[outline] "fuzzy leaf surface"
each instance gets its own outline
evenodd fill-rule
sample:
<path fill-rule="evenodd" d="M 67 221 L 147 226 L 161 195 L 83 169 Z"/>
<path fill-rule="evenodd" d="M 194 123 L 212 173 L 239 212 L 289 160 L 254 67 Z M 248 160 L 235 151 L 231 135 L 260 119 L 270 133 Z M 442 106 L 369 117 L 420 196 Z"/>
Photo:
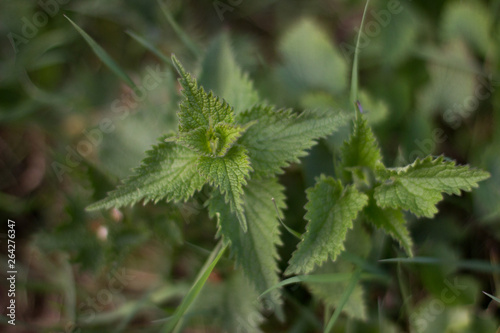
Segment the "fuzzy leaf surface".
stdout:
<path fill-rule="evenodd" d="M 340 181 L 337 181 L 331 177 L 321 176 L 315 187 L 307 190 L 307 194 L 308 202 L 305 207 L 307 211 L 305 217 L 309 222 L 302 240 L 293 254 L 285 274 L 292 274 L 307 273 L 313 270 L 316 265 L 320 265 L 330 257 L 334 261 L 344 248 L 344 242 L 347 232 L 353 226 L 353 221 L 359 213 L 368 202 L 368 197 L 364 194 L 360 192 L 353 186 L 343 187 Z"/>
<path fill-rule="evenodd" d="M 147 156 L 143 161 L 141 166 L 135 170 L 134 175 L 124 181 L 123 185 L 119 186 L 116 190 L 110 192 L 106 198 L 89 206 L 87 210 L 94 210 L 125 206 L 134 204 L 143 199 L 145 204 L 149 201 L 157 202 L 162 199 L 178 201 L 184 201 L 191 197 L 195 191 L 200 190 L 205 183 L 204 178 L 200 177 L 199 173 L 196 168 L 197 154 L 188 149 L 171 142 L 163 142 L 165 138 L 162 138 L 160 143 L 151 150 L 147 152 Z"/>
<path fill-rule="evenodd" d="M 235 213 L 238 220 L 243 230 L 246 231 L 247 227 L 243 204 L 243 186 L 247 184 L 247 180 L 249 173 L 252 169 L 249 162 L 246 150 L 241 146 L 235 146 L 223 157 L 210 157 L 202 156 L 199 158 L 197 168 L 202 178 L 207 179 L 210 184 L 217 187 L 224 196 L 226 203 L 229 203 L 230 210 Z"/>
<path fill-rule="evenodd" d="M 190 131 L 181 133 L 175 141 L 180 144 L 195 151 L 200 154 L 205 156 L 220 157 L 224 156 L 246 129 L 246 128 L 240 126 L 223 123 L 219 123 L 212 128 L 200 127 Z"/>
<path fill-rule="evenodd" d="M 244 189 L 244 210 L 249 229 L 246 233 L 239 227 L 235 213 L 230 210 L 221 195 L 216 190 L 209 202 L 209 210 L 211 217 L 219 213 L 218 224 L 218 234 L 222 236 L 224 241 L 230 243 L 231 251 L 235 258 L 237 266 L 242 267 L 245 274 L 257 291 L 261 293 L 279 282 L 277 259 L 279 259 L 276 246 L 281 244 L 278 221 L 274 205 L 271 200 L 274 196 L 277 207 L 281 210 L 285 207 L 283 190 L 285 189 L 274 179 L 250 180 Z M 280 315 L 282 302 L 278 290 L 274 290 L 264 296 L 276 306 L 277 314 Z"/>
<path fill-rule="evenodd" d="M 413 244 L 411 237 L 407 228 L 403 213 L 400 209 L 382 208 L 378 206 L 373 198 L 371 197 L 368 204 L 363 211 L 366 219 L 378 228 L 381 228 L 400 244 L 409 256 L 413 256 L 412 248 Z"/>
<path fill-rule="evenodd" d="M 346 122 L 347 118 L 344 114 L 325 110 L 319 111 L 305 111 L 300 114 L 293 113 L 289 110 L 276 110 L 271 106 L 258 105 L 238 116 L 237 121 L 244 124 L 253 121 L 258 122 L 249 128 L 241 137 L 239 142 L 247 148 L 252 166 L 257 177 L 263 177 L 284 172 L 280 169 L 294 162 L 298 162 L 300 157 L 307 155 L 306 150 L 313 146 L 319 138 L 329 135 Z"/>
<path fill-rule="evenodd" d="M 487 179 L 490 175 L 488 172 L 477 169 L 470 169 L 469 166 L 457 166 L 454 161 L 445 161 L 443 157 L 439 157 L 434 159 L 430 156 L 422 160 L 418 159 L 412 164 L 402 168 L 386 169 L 380 168 L 377 172 L 379 177 L 386 181 L 375 189 L 374 197 L 379 206 L 383 208 L 387 207 L 391 208 L 408 210 L 417 216 L 433 217 L 437 212 L 436 204 L 443 199 L 443 193 L 460 195 L 461 191 L 468 191 L 478 186 L 477 182 Z"/>
<path fill-rule="evenodd" d="M 354 122 L 354 126 L 353 131 L 348 141 L 343 143 L 342 152 L 342 159 L 344 167 L 348 168 L 355 167 L 368 167 L 375 170 L 377 164 L 381 162 L 382 157 L 375 137 L 366 119 L 362 114 L 358 114 Z"/>
<path fill-rule="evenodd" d="M 201 127 L 210 128 L 221 122 L 226 123 L 233 123 L 233 111 L 230 105 L 223 100 L 221 101 L 215 96 L 211 92 L 207 94 L 202 87 L 199 87 L 196 80 L 188 73 L 184 69 L 178 60 L 173 55 L 172 61 L 180 76 L 179 81 L 183 89 L 182 92 L 185 98 L 180 105 L 180 112 L 178 113 L 179 123 L 179 132 L 187 132 Z"/>

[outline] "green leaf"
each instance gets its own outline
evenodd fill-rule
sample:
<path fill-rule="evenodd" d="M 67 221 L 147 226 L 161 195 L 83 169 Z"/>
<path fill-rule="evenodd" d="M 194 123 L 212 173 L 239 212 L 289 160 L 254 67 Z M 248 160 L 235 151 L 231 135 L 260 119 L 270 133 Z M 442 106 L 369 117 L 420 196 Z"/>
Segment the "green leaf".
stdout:
<path fill-rule="evenodd" d="M 427 67 L 430 79 L 429 83 L 423 87 L 417 95 L 417 103 L 421 111 L 430 114 L 437 112 L 443 112 L 443 120 L 455 129 L 462 123 L 463 119 L 468 118 L 473 110 L 469 109 L 467 102 L 468 96 L 475 96 L 474 91 L 476 87 L 476 75 L 477 67 L 474 58 L 464 43 L 460 39 L 455 39 L 438 49 L 431 48 L 427 49 L 423 48 L 420 52 L 428 61 Z"/>
<path fill-rule="evenodd" d="M 212 217 L 218 214 L 218 234 L 222 236 L 224 241 L 230 243 L 231 251 L 235 258 L 237 266 L 240 266 L 259 294 L 277 284 L 279 281 L 277 260 L 279 259 L 276 246 L 281 244 L 279 233 L 279 225 L 274 205 L 270 198 L 274 198 L 278 207 L 281 211 L 285 206 L 283 193 L 284 189 L 275 178 L 270 179 L 250 180 L 244 190 L 244 206 L 246 219 L 248 223 L 248 230 L 246 234 L 239 226 L 235 214 L 230 210 L 219 193 L 215 192 L 209 202 L 209 212 Z M 277 316 L 282 316 L 280 292 L 274 289 L 264 297 L 274 305 Z"/>
<path fill-rule="evenodd" d="M 347 64 L 337 48 L 331 43 L 331 39 L 316 22 L 310 19 L 303 19 L 292 26 L 292 27 L 282 39 L 279 45 L 279 50 L 283 57 L 284 64 L 279 73 L 283 81 L 286 82 L 290 90 L 290 95 L 303 93 L 309 90 L 320 90 L 335 94 L 343 92 L 347 85 Z"/>
<path fill-rule="evenodd" d="M 240 223 L 243 230 L 247 231 L 247 225 L 243 205 L 243 186 L 247 184 L 246 178 L 248 178 L 249 173 L 252 169 L 249 162 L 247 152 L 242 146 L 235 146 L 223 157 L 210 157 L 202 156 L 199 158 L 197 168 L 202 178 L 208 180 L 213 186 L 217 186 L 225 198 L 225 202 L 229 204 L 230 210 L 236 214 L 237 218 Z"/>
<path fill-rule="evenodd" d="M 456 166 L 454 161 L 445 161 L 443 157 L 434 159 L 430 156 L 422 160 L 418 158 L 414 163 L 403 168 L 383 169 L 378 169 L 378 176 L 384 180 L 384 183 L 375 188 L 375 192 L 374 196 L 379 206 L 383 208 L 387 207 L 391 208 L 408 210 L 417 216 L 433 217 L 438 211 L 435 205 L 443 199 L 442 193 L 453 194 L 459 195 L 461 190 L 468 191 L 477 186 L 477 182 L 487 179 L 490 175 L 488 172 L 477 169 L 470 169 L 469 166 Z"/>
<path fill-rule="evenodd" d="M 126 73 L 116 63 L 103 48 L 99 45 L 82 29 L 75 23 L 65 15 L 66 18 L 81 35 L 86 41 L 90 46 L 94 52 L 111 70 L 114 73 L 121 79 L 131 87 L 135 87 L 134 83 Z"/>
<path fill-rule="evenodd" d="M 233 122 L 233 111 L 230 105 L 223 100 L 221 101 L 211 93 L 207 94 L 202 87 L 198 87 L 196 80 L 192 78 L 190 74 L 186 72 L 178 60 L 172 55 L 173 64 L 180 76 L 179 82 L 183 88 L 182 92 L 185 98 L 180 105 L 180 112 L 178 113 L 179 123 L 179 132 L 187 132 L 202 127 L 211 128 L 220 123 L 227 123 L 229 124 Z"/>
<path fill-rule="evenodd" d="M 293 254 L 288 267 L 285 273 L 289 275 L 292 274 L 308 273 L 313 269 L 315 265 L 320 265 L 329 258 L 335 260 L 337 256 L 344 248 L 344 242 L 348 229 L 352 228 L 353 221 L 361 210 L 367 203 L 368 197 L 352 186 L 344 188 L 340 182 L 330 177 L 321 176 L 314 188 L 307 190 L 308 202 L 305 207 L 307 211 L 305 217 L 309 222 L 302 240 L 299 244 L 297 249 Z"/>
<path fill-rule="evenodd" d="M 165 138 L 161 138 L 160 143 L 151 150 L 147 152 L 147 156 L 143 161 L 141 166 L 135 170 L 134 175 L 124 181 L 124 184 L 108 194 L 106 198 L 87 207 L 87 210 L 94 210 L 125 206 L 134 204 L 139 201 L 144 199 L 144 204 L 150 201 L 158 202 L 163 199 L 179 201 L 185 201 L 190 197 L 205 184 L 205 180 L 199 174 L 196 168 L 196 163 L 198 159 L 198 155 L 188 149 L 171 142 L 162 142 Z"/>
<path fill-rule="evenodd" d="M 461 38 L 478 51 L 485 55 L 493 42 L 490 37 L 490 30 L 492 26 L 492 19 L 493 15 L 489 12 L 488 8 L 480 2 L 474 1 L 468 1 L 446 5 L 441 22 L 441 36 L 446 40 Z"/>
<path fill-rule="evenodd" d="M 213 91 L 216 95 L 224 98 L 233 108 L 236 114 L 243 112 L 259 102 L 259 97 L 253 86 L 252 82 L 247 75 L 242 72 L 236 61 L 230 42 L 228 34 L 223 33 L 213 41 L 204 57 L 202 64 L 202 72 L 199 78 L 199 83 L 204 87 Z"/>
<path fill-rule="evenodd" d="M 344 113 L 329 110 L 315 111 L 305 111 L 300 114 L 293 113 L 289 110 L 276 110 L 271 106 L 259 105 L 239 115 L 237 121 L 244 124 L 255 120 L 257 124 L 249 128 L 238 141 L 247 148 L 252 166 L 257 177 L 264 177 L 282 172 L 281 168 L 285 167 L 294 162 L 298 162 L 299 158 L 307 155 L 306 150 L 314 145 L 316 139 L 330 134 L 346 122 L 347 118 Z"/>
<path fill-rule="evenodd" d="M 246 129 L 245 127 L 237 126 L 224 123 L 220 123 L 212 128 L 200 127 L 191 131 L 182 133 L 174 141 L 180 144 L 195 151 L 200 154 L 205 156 L 220 157 L 224 156 Z"/>
<path fill-rule="evenodd" d="M 375 137 L 365 117 L 361 114 L 357 114 L 356 118 L 354 121 L 354 128 L 348 142 L 344 142 L 342 149 L 342 159 L 344 167 L 348 168 L 359 167 L 368 167 L 375 170 L 377 165 L 381 162 L 382 157 Z"/>
<path fill-rule="evenodd" d="M 384 208 L 377 206 L 376 202 L 371 195 L 368 205 L 365 208 L 363 212 L 366 219 L 377 227 L 382 229 L 394 239 L 399 242 L 409 256 L 413 256 L 412 249 L 413 243 L 408 230 L 406 224 L 402 211 L 398 209 Z"/>

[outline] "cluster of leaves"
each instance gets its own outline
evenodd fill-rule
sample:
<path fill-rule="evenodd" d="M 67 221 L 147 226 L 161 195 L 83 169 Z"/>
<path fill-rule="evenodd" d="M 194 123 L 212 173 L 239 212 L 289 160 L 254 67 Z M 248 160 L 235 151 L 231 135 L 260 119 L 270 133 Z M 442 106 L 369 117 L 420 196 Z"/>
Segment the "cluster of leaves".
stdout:
<path fill-rule="evenodd" d="M 231 247 L 238 265 L 242 267 L 246 275 L 254 284 L 260 293 L 278 283 L 277 254 L 276 246 L 280 243 L 277 218 L 271 198 L 275 198 L 275 202 L 280 209 L 285 208 L 283 188 L 277 181 L 276 175 L 292 162 L 297 162 L 315 142 L 314 140 L 330 134 L 346 121 L 347 117 L 341 112 L 307 111 L 295 115 L 291 110 L 277 110 L 271 106 L 262 104 L 248 105 L 246 109 L 235 109 L 225 101 L 205 91 L 184 69 L 174 56 L 172 61 L 179 74 L 184 98 L 178 113 L 179 133 L 161 137 L 158 145 L 154 147 L 132 177 L 128 178 L 123 185 L 109 194 L 107 198 L 90 206 L 90 210 L 117 207 L 133 204 L 141 200 L 157 202 L 161 200 L 186 201 L 205 185 L 213 187 L 208 204 L 210 215 L 217 216 L 219 233 Z M 275 305 L 280 303 L 278 292 L 270 293 L 270 298 Z"/>
<path fill-rule="evenodd" d="M 73 147 L 81 134 L 78 126 L 92 128 L 96 117 L 113 117 L 116 130 L 103 136 L 96 153 L 86 157 L 102 171 L 123 178 L 159 136 L 179 126 L 177 133 L 163 135 L 136 173 L 100 205 L 104 208 L 153 201 L 159 204 L 141 209 L 124 209 L 124 219 L 109 218 L 111 214 L 83 214 L 83 206 L 104 196 L 116 183 L 108 174 L 97 178 L 84 162 L 64 174 L 64 186 L 39 186 L 34 200 L 2 195 L 0 205 L 10 218 L 23 210 L 26 222 L 41 218 L 42 231 L 35 238 L 42 251 L 69 253 L 78 279 L 79 268 L 96 272 L 119 265 L 149 272 L 151 262 L 162 262 L 150 270 L 163 281 L 157 289 L 148 282 L 137 302 L 131 297 L 114 311 L 97 314 L 93 330 L 121 331 L 146 303 L 156 305 L 141 314 L 146 321 L 163 318 L 174 298 L 192 299 L 187 281 L 194 277 L 204 246 L 213 245 L 214 225 L 207 216 L 217 219 L 218 235 L 231 249 L 239 270 L 233 270 L 233 261 L 221 259 L 210 278 L 185 318 L 190 322 L 228 331 L 257 331 L 267 315 L 255 300 L 262 291 L 277 314 L 282 315 L 279 285 L 302 281 L 312 298 L 300 287 L 292 290 L 284 312 L 297 314 L 285 322 L 297 331 L 323 327 L 316 313 L 324 308 L 326 319 L 331 309 L 348 315 L 335 324 L 339 330 L 368 331 L 379 325 L 379 331 L 422 330 L 419 323 L 428 321 L 429 310 L 440 298 L 451 275 L 468 288 L 434 320 L 425 332 L 460 331 L 492 331 L 498 324 L 481 294 L 481 288 L 494 294 L 499 287 L 475 271 L 495 272 L 499 269 L 488 262 L 467 264 L 467 258 L 491 260 L 491 242 L 500 239 L 498 231 L 500 169 L 498 132 L 489 119 L 498 109 L 498 91 L 489 75 L 498 65 L 496 5 L 487 1 L 401 2 L 404 10 L 389 17 L 375 14 L 387 9 L 386 2 L 373 2 L 367 18 L 383 25 L 378 35 L 368 39 L 360 54 L 363 88 L 357 96 L 367 113 L 356 113 L 351 132 L 344 111 L 353 108 L 348 91 L 348 64 L 352 56 L 356 20 L 338 20 L 359 13 L 359 2 L 335 2 L 335 17 L 327 17 L 322 0 L 279 2 L 268 0 L 244 3 L 224 13 L 233 45 L 226 34 L 200 36 L 199 31 L 217 31 L 221 26 L 211 2 L 193 5 L 174 1 L 156 6 L 114 0 L 104 3 L 95 0 L 65 6 L 90 35 L 99 35 L 99 46 L 87 35 L 88 48 L 62 15 L 56 15 L 26 44 L 18 45 L 20 52 L 2 62 L 2 113 L 2 137 L 35 122 L 43 133 L 51 149 L 37 149 L 64 164 L 68 145 Z M 160 50 L 173 50 L 189 63 L 184 47 L 195 56 L 201 70 L 197 83 L 186 73 L 180 75 L 185 97 L 177 118 L 178 95 L 174 71 L 167 71 L 160 87 L 148 92 L 143 102 L 116 93 L 115 80 L 98 66 L 85 70 L 91 49 L 132 89 L 139 77 L 128 78 L 144 60 L 155 56 L 171 64 Z M 441 214 L 435 216 L 442 195 L 468 191 L 488 175 L 441 157 L 423 157 L 438 150 L 451 156 L 491 170 L 492 179 L 464 199 L 451 198 L 439 206 Z M 22 31 L 21 24 L 41 7 L 15 3 L 1 13 L 5 19 L 4 34 Z M 409 256 L 415 251 L 419 258 L 402 258 L 397 277 L 386 262 L 376 262 L 399 251 L 387 245 L 384 232 L 396 240 Z M 305 231 L 296 250 L 289 234 L 280 235 L 277 216 L 284 212 L 286 225 Z M 494 97 L 469 110 L 464 103 L 477 94 L 477 86 Z M 135 48 L 115 25 L 147 34 L 145 38 L 129 31 L 129 35 L 150 52 Z M 249 18 L 273 12 L 274 23 L 266 27 Z M 426 141 L 437 126 L 446 132 L 446 141 Z M 79 284 L 77 293 L 62 291 L 68 297 L 96 297 Z M 156 35 L 165 15 L 180 39 L 170 34 L 169 28 Z M 263 104 L 262 100 L 307 111 L 301 114 Z M 84 325 L 86 312 L 74 306 L 75 320 Z M 206 203 L 208 214 L 199 205 L 188 219 L 184 214 L 197 202 Z M 383 275 L 387 285 L 370 279 L 368 272 Z M 120 96 L 120 113 L 115 114 L 110 101 Z M 280 269 L 288 274 L 304 274 L 280 282 Z M 415 223 L 415 217 L 436 217 L 432 223 Z M 15 144 L 16 165 L 26 159 Z M 39 265 L 39 272 L 55 272 L 57 267 Z M 39 283 L 28 283 L 27 290 L 38 294 Z M 267 52 L 277 51 L 277 62 L 268 62 Z M 253 76 L 255 87 L 239 67 L 239 63 Z M 60 292 L 58 284 L 49 285 L 45 293 Z M 184 221 L 197 220 L 183 230 L 177 227 Z M 371 129 L 384 152 L 384 165 Z M 65 285 L 71 286 L 74 277 L 69 269 Z M 257 36 L 253 24 L 270 33 Z M 109 324 L 112 318 L 124 318 L 120 325 Z M 215 20 L 198 21 L 212 12 Z M 277 323 L 271 323 L 266 330 L 276 331 Z M 64 303 L 70 309 L 80 301 Z M 144 261 L 144 250 L 153 255 Z M 105 239 L 97 231 L 108 231 Z M 193 290 L 201 286 L 197 278 Z M 275 197 L 277 212 L 270 198 Z M 120 59 L 120 67 L 111 59 Z"/>
<path fill-rule="evenodd" d="M 297 115 L 289 110 L 277 110 L 271 106 L 262 104 L 248 105 L 244 108 L 235 109 L 224 100 L 206 92 L 182 66 L 176 58 L 172 57 L 173 64 L 179 74 L 184 98 L 178 111 L 179 132 L 163 136 L 134 174 L 104 199 L 90 206 L 90 210 L 127 206 L 141 201 L 185 201 L 207 184 L 211 187 L 211 193 L 207 203 L 210 215 L 217 218 L 218 233 L 230 247 L 237 263 L 259 293 L 273 287 L 279 282 L 276 246 L 280 244 L 277 217 L 270 198 L 274 198 L 279 210 L 285 207 L 283 189 L 275 176 L 291 163 L 297 162 L 318 139 L 332 133 L 348 120 L 344 112 L 322 111 L 305 111 Z M 374 135 L 363 114 L 359 109 L 355 116 L 353 131 L 348 141 L 343 144 L 341 166 L 344 182 L 331 177 L 321 176 L 314 187 L 307 190 L 306 218 L 309 222 L 301 241 L 290 260 L 286 274 L 306 274 L 329 259 L 334 261 L 343 250 L 347 233 L 359 215 L 396 239 L 411 257 L 412 241 L 406 226 L 403 211 L 409 211 L 417 216 L 433 217 L 437 211 L 436 204 L 443 199 L 442 193 L 455 194 L 470 190 L 490 175 L 486 172 L 456 165 L 442 157 L 419 159 L 406 167 L 386 168 L 382 162 L 382 156 Z M 278 291 L 274 290 L 267 296 L 278 308 L 281 303 Z"/>

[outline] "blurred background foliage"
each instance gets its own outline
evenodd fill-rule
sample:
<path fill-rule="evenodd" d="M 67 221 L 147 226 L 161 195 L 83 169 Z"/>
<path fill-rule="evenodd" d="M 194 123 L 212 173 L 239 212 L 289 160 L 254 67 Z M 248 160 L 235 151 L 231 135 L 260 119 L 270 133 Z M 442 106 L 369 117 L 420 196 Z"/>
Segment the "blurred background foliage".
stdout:
<path fill-rule="evenodd" d="M 135 167 L 160 135 L 175 129 L 179 87 L 167 59 L 174 52 L 203 85 L 236 106 L 244 103 L 232 88 L 240 70 L 248 74 L 259 94 L 249 102 L 260 100 L 285 108 L 339 108 L 352 111 L 349 101 L 349 75 L 355 39 L 365 2 L 344 0 L 166 1 L 111 0 L 7 1 L 0 3 L 1 62 L 0 69 L 0 212 L 4 225 L 8 218 L 16 221 L 17 325 L 14 331 L 3 314 L 0 323 L 4 332 L 156 332 L 183 298 L 214 245 L 216 228 L 204 208 L 205 192 L 186 204 L 165 203 L 92 214 L 85 212 L 85 206 L 102 197 Z M 432 220 L 408 217 L 416 256 L 436 259 L 417 262 L 384 263 L 377 260 L 405 256 L 399 247 L 376 230 L 365 230 L 348 239 L 348 248 L 385 279 L 367 279 L 353 292 L 333 332 L 498 332 L 500 305 L 480 291 L 499 296 L 500 214 L 500 0 L 372 1 L 360 46 L 360 101 L 378 138 L 386 165 L 399 166 L 429 154 L 446 156 L 488 170 L 492 177 L 461 197 L 448 197 L 439 205 L 440 213 Z M 280 322 L 270 309 L 256 301 L 257 296 L 229 258 L 221 261 L 184 321 L 186 332 L 322 332 L 324 314 L 337 306 L 347 283 L 290 285 L 284 288 L 286 322 Z M 341 142 L 349 135 L 349 126 L 318 143 L 300 165 L 292 165 L 281 177 L 287 196 L 286 224 L 303 232 L 305 191 L 319 174 L 334 174 Z M 102 63 L 62 14 L 71 18 L 101 45 L 144 92 L 136 94 Z M 283 231 L 280 266 L 284 269 L 297 240 Z M 342 260 L 317 269 L 322 272 L 350 272 L 355 268 L 351 261 Z M 2 235 L 2 275 L 6 270 L 6 237 Z M 7 284 L 1 284 L 0 293 L 6 296 Z M 155 51 L 136 41 L 143 38 Z"/>

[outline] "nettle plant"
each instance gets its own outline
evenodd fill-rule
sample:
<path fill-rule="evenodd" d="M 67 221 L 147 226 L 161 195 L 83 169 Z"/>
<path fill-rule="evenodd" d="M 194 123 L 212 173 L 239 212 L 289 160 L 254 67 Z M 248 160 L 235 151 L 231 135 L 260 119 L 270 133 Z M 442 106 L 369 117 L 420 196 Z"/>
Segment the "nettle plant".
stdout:
<path fill-rule="evenodd" d="M 433 217 L 437 212 L 436 204 L 443 199 L 443 193 L 459 195 L 461 191 L 470 191 L 480 181 L 489 177 L 488 172 L 458 165 L 443 157 L 418 159 L 406 167 L 388 168 L 383 163 L 379 146 L 359 104 L 353 118 L 340 111 L 305 111 L 299 114 L 289 110 L 279 110 L 268 104 L 257 104 L 246 110 L 236 109 L 211 92 L 207 93 L 173 55 L 172 60 L 179 75 L 184 99 L 180 105 L 178 132 L 162 136 L 133 175 L 104 199 L 90 206 L 89 210 L 105 209 L 161 200 L 184 202 L 208 184 L 211 189 L 207 204 L 210 216 L 217 219 L 218 233 L 224 244 L 229 246 L 237 264 L 259 292 L 263 292 L 279 283 L 277 246 L 280 245 L 279 222 L 273 200 L 281 213 L 285 206 L 284 188 L 277 178 L 290 163 L 298 163 L 319 138 L 329 135 L 351 120 L 353 124 L 352 133 L 341 149 L 340 179 L 320 175 L 314 187 L 307 190 L 306 219 L 309 224 L 289 262 L 285 275 L 308 274 L 328 260 L 335 261 L 343 250 L 348 231 L 356 223 L 366 221 L 383 230 L 400 243 L 408 255 L 412 256 L 412 241 L 405 223 L 403 211 L 408 211 L 419 217 Z M 280 314 L 281 298 L 277 288 L 264 295 L 267 299 L 275 304 L 276 313 Z"/>
<path fill-rule="evenodd" d="M 485 171 L 457 165 L 444 157 L 429 157 L 416 160 L 406 167 L 388 168 L 382 163 L 382 154 L 357 98 L 357 48 L 353 63 L 351 97 L 355 112 L 328 109 L 304 111 L 300 113 L 276 108 L 260 101 L 249 80 L 243 75 L 236 86 L 242 93 L 232 91 L 231 100 L 236 101 L 239 107 L 233 107 L 226 101 L 203 89 L 173 55 L 172 62 L 180 77 L 183 98 L 178 114 L 178 132 L 162 136 L 134 173 L 104 199 L 90 206 L 89 210 L 107 209 L 163 200 L 185 203 L 203 188 L 210 188 L 206 204 L 210 217 L 217 221 L 219 243 L 191 289 L 167 323 L 164 331 L 178 330 L 184 314 L 197 296 L 225 249 L 229 247 L 236 263 L 261 297 L 279 318 L 283 318 L 282 301 L 279 287 L 288 283 L 303 282 L 329 306 L 336 308 L 325 330 L 329 331 L 343 309 L 353 316 L 363 318 L 364 308 L 357 285 L 366 262 L 360 262 L 360 257 L 366 256 L 366 233 L 359 228 L 364 221 L 382 230 L 400 243 L 408 256 L 412 256 L 412 242 L 405 220 L 405 210 L 419 217 L 432 218 L 437 212 L 436 204 L 443 199 L 443 193 L 459 195 L 463 191 L 469 191 L 490 175 Z M 336 177 L 320 175 L 313 187 L 306 190 L 306 231 L 301 235 L 284 225 L 286 229 L 300 239 L 284 273 L 289 276 L 303 274 L 280 282 L 277 246 L 281 245 L 279 216 L 286 207 L 284 189 L 277 177 L 292 163 L 297 163 L 319 139 L 330 135 L 350 122 L 352 126 L 351 137 L 342 145 L 340 162 L 335 171 Z M 323 286 L 340 281 L 347 283 L 332 290 Z M 357 264 L 355 269 L 343 262 L 343 258 Z M 357 295 L 350 305 L 348 300 Z M 236 71 L 241 74 L 233 62 Z"/>

